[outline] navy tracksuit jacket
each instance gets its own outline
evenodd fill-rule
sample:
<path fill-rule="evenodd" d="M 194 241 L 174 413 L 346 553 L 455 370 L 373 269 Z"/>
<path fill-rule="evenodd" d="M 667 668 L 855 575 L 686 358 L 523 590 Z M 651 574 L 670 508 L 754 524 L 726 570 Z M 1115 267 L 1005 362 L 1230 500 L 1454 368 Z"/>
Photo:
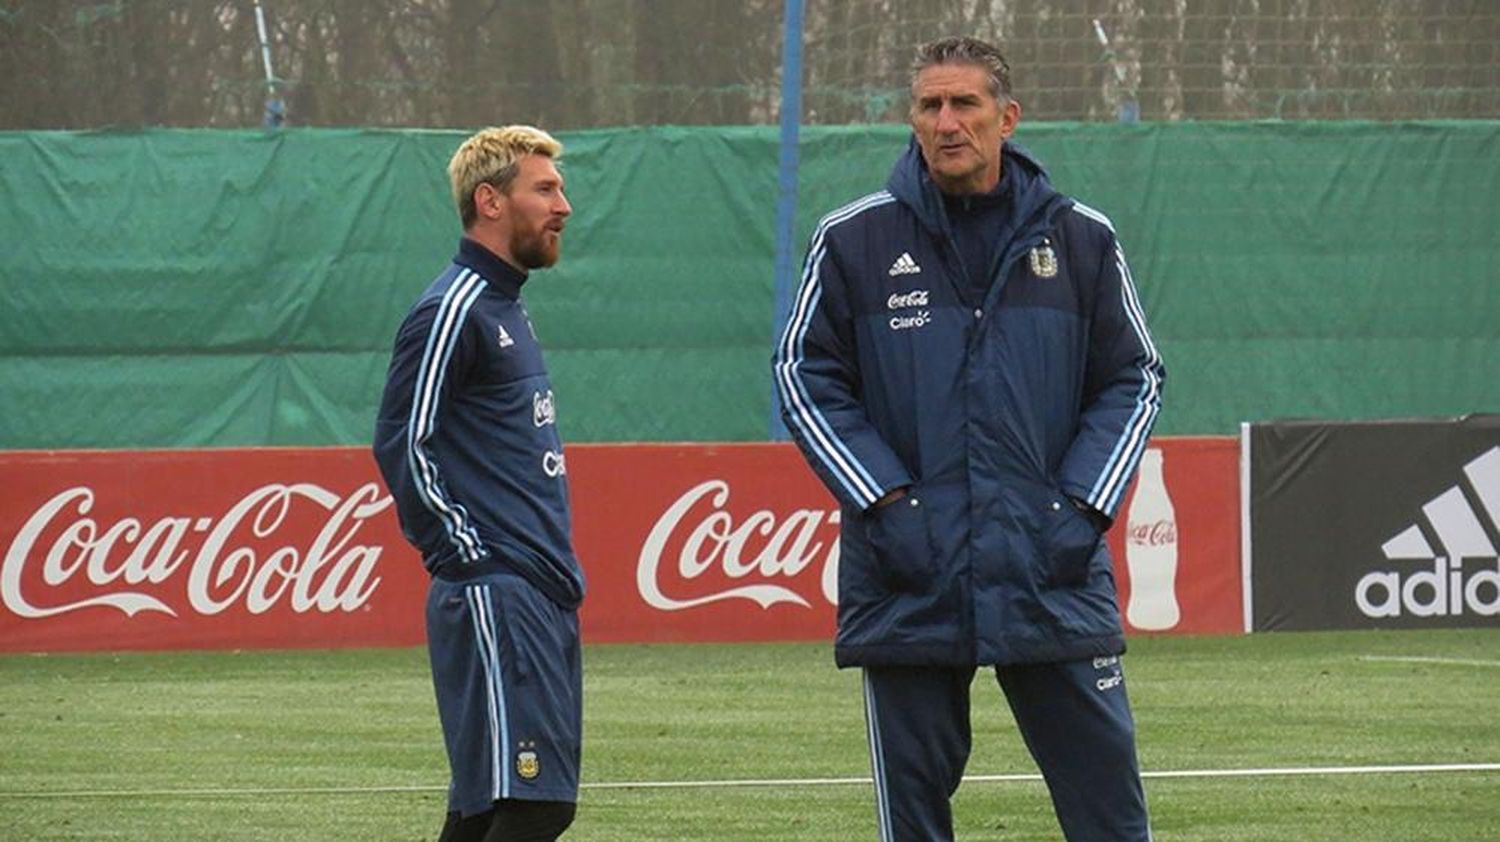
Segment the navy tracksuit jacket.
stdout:
<path fill-rule="evenodd" d="M 374 455 L 395 501 L 404 535 L 421 553 L 429 573 L 458 579 L 497 569 L 518 573 L 563 608 L 576 608 L 584 594 L 584 575 L 572 548 L 565 458 L 557 429 L 554 396 L 520 292 L 525 276 L 467 237 L 452 262 L 423 293 L 399 329 L 375 431 Z"/>
<path fill-rule="evenodd" d="M 814 470 L 843 505 L 836 659 L 840 665 L 965 665 L 1043 663 L 1119 654 L 1125 646 L 1108 552 L 1093 525 L 1067 499 L 1078 498 L 1109 518 L 1114 516 L 1158 414 L 1165 371 L 1149 334 L 1123 253 L 1105 216 L 1054 191 L 1040 165 L 1011 143 L 1004 146 L 1003 166 L 1016 174 L 1014 237 L 998 246 L 991 284 L 970 282 L 952 236 L 941 198 L 914 142 L 894 168 L 886 188 L 826 215 L 813 234 L 789 321 L 774 355 L 774 374 L 786 424 Z M 912 500 L 870 511 L 885 491 L 909 484 Z M 984 301 L 966 299 L 987 286 Z"/>

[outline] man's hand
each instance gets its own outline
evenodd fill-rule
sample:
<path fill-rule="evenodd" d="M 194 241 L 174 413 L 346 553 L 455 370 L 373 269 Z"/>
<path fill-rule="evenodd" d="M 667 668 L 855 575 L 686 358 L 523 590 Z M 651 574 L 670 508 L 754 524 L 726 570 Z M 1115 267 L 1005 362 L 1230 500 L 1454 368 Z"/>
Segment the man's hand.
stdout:
<path fill-rule="evenodd" d="M 907 496 L 907 486 L 901 486 L 889 491 L 880 498 L 871 506 L 871 510 L 879 509 Z"/>

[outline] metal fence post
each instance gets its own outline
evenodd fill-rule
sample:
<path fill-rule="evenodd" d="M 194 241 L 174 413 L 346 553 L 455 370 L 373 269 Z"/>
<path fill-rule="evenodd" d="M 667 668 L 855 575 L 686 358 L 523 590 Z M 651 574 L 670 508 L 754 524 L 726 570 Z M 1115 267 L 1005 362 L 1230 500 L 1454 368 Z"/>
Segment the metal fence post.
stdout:
<path fill-rule="evenodd" d="M 776 246 L 773 311 L 773 338 L 779 339 L 789 313 L 794 271 L 793 254 L 798 192 L 799 150 L 802 85 L 803 0 L 784 0 L 784 36 L 780 108 L 779 173 L 779 193 L 774 233 Z M 771 391 L 768 433 L 771 440 L 784 440 L 789 437 L 780 417 L 780 401 L 773 382 Z"/>

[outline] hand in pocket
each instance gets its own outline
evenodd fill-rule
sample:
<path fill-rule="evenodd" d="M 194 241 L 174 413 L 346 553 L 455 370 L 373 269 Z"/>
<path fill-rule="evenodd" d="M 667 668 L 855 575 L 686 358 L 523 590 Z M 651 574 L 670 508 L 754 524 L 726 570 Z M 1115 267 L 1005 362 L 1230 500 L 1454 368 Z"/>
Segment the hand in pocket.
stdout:
<path fill-rule="evenodd" d="M 1076 586 L 1088 582 L 1091 562 L 1102 536 L 1094 522 L 1079 510 L 1064 496 L 1058 494 L 1044 511 L 1048 581 L 1055 586 Z"/>
<path fill-rule="evenodd" d="M 878 577 L 891 590 L 912 592 L 928 590 L 936 566 L 923 503 L 915 494 L 909 494 L 867 514 L 866 535 L 875 556 Z"/>

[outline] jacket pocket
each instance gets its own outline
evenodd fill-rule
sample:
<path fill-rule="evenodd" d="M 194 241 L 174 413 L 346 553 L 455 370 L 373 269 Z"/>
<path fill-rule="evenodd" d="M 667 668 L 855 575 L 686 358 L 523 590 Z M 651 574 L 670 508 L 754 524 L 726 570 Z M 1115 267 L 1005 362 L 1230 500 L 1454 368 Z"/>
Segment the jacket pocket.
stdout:
<path fill-rule="evenodd" d="M 1092 561 L 1103 537 L 1090 519 L 1076 509 L 1070 500 L 1062 493 L 1054 493 L 1046 504 L 1043 514 L 1047 584 L 1056 587 L 1076 587 L 1088 583 Z"/>
<path fill-rule="evenodd" d="M 892 591 L 919 592 L 930 590 L 936 569 L 933 545 L 930 536 L 925 506 L 916 493 L 909 494 L 882 507 L 866 513 L 864 520 L 866 534 L 875 562 L 875 574 L 881 584 Z"/>

